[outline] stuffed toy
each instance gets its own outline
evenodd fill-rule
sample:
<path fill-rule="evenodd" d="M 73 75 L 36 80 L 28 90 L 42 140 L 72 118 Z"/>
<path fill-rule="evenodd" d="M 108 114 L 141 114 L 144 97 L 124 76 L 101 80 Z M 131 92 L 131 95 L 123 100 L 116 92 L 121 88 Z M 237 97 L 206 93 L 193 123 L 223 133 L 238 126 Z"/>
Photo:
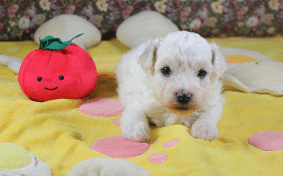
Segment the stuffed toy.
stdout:
<path fill-rule="evenodd" d="M 49 166 L 40 159 L 33 154 L 22 147 L 13 143 L 0 143 L 0 175 L 3 176 L 7 175 L 10 176 L 14 175 L 31 176 L 52 176 L 52 172 Z M 100 176 L 104 175 L 113 175 L 114 172 L 118 176 L 130 176 L 134 175 L 145 176 L 150 176 L 150 174 L 142 168 L 134 163 L 127 161 L 115 159 L 105 158 L 91 158 L 82 161 L 75 165 L 69 172 L 66 176 L 75 176 L 82 175 L 89 176 L 95 173 L 99 173 Z"/>
<path fill-rule="evenodd" d="M 14 58 L 10 56 L 0 55 L 0 63 L 6 64 L 10 68 L 15 68 L 11 71 L 17 72 L 20 69 L 18 80 L 22 89 L 27 96 L 34 100 L 43 101 L 59 98 L 79 98 L 80 94 L 82 97 L 87 95 L 86 90 L 92 83 L 96 83 L 96 71 L 94 63 L 90 57 L 82 48 L 86 49 L 100 42 L 101 35 L 95 27 L 82 18 L 71 15 L 61 15 L 42 25 L 37 31 L 35 35 L 36 42 L 40 42 L 41 48 L 33 51 L 26 57 L 21 66 L 21 59 Z M 151 175 L 130 161 L 114 159 L 108 154 L 115 154 L 117 158 L 117 149 L 122 154 L 121 148 L 125 148 L 127 156 L 133 150 L 127 150 L 128 148 L 133 149 L 141 148 L 143 152 L 150 146 L 141 143 L 141 146 L 130 146 L 119 137 L 115 137 L 104 138 L 94 141 L 90 147 L 94 150 L 111 158 L 90 158 L 74 164 L 73 168 L 69 171 L 68 176 L 75 175 L 92 175 L 96 173 L 100 175 L 106 175 L 106 173 L 120 175 L 139 175 L 146 176 Z M 258 92 L 263 91 L 262 87 L 269 84 L 269 82 L 260 82 L 262 78 L 262 74 L 278 75 L 282 75 L 279 68 L 279 64 L 253 52 L 250 56 L 255 58 L 257 62 L 230 64 L 222 79 L 224 84 L 225 88 L 229 87 L 246 92 Z M 129 18 L 120 25 L 117 31 L 117 38 L 123 44 L 129 47 L 135 47 L 147 40 L 157 37 L 162 37 L 169 32 L 173 32 L 179 29 L 173 25 L 166 22 L 166 18 L 155 12 L 150 12 L 146 11 Z M 110 117 L 118 115 L 122 110 L 117 101 L 106 100 L 102 99 L 89 100 L 83 103 L 78 109 L 83 113 L 89 115 Z M 282 143 L 283 135 L 276 132 L 268 132 L 255 135 L 249 138 L 249 143 L 264 150 L 283 150 Z M 151 154 L 147 153 L 149 162 L 155 164 L 161 164 L 169 158 L 163 153 L 155 153 Z M 225 55 L 250 55 L 247 53 L 238 52 L 234 53 L 235 49 L 224 48 L 221 52 Z M 15 163 L 13 168 L 4 168 L 8 164 L 0 161 L 0 166 L 5 169 L 1 173 L 9 173 L 13 169 L 22 169 Z M 178 143 L 180 139 L 175 139 L 162 145 L 164 149 L 169 148 Z M 280 148 L 263 148 L 262 144 L 267 141 L 268 145 L 280 142 Z M 84 33 L 83 37 L 75 38 L 68 42 L 62 42 L 61 39 L 65 41 L 79 33 Z M 268 65 L 267 72 L 262 73 L 263 61 Z M 114 141 L 122 147 L 114 147 L 110 144 Z M 274 79 L 270 79 L 273 83 L 282 84 L 282 81 L 278 81 Z M 251 74 L 246 74 L 249 69 L 256 71 Z M 28 166 L 30 160 L 26 160 L 23 167 Z M 112 121 L 119 126 L 120 122 L 116 119 Z M 73 74 L 72 81 L 66 82 L 62 82 L 69 79 Z M 2 155 L 9 159 L 9 155 L 2 152 Z M 49 37 L 45 38 L 47 34 L 58 38 Z M 274 141 L 266 140 L 266 136 Z M 11 151 L 11 156 L 16 156 Z M 40 37 L 45 39 L 40 41 Z M 180 125 L 175 127 L 179 129 Z M 131 172 L 131 170 L 139 172 Z M 248 81 L 250 79 L 255 81 Z"/>
<path fill-rule="evenodd" d="M 0 176 L 11 175 L 36 176 L 40 175 L 43 176 L 52 176 L 52 173 L 50 167 L 37 157 L 22 147 L 12 143 L 0 143 Z"/>
<path fill-rule="evenodd" d="M 30 99 L 38 101 L 45 101 L 63 98 L 78 99 L 84 98 L 92 92 L 95 88 L 97 80 L 97 70 L 94 62 L 89 54 L 83 49 L 77 45 L 70 42 L 81 35 L 79 35 L 66 42 L 62 42 L 61 39 L 50 36 L 45 37 L 43 40 L 40 40 L 40 48 L 32 51 L 26 56 L 19 70 L 18 81 L 23 91 Z"/>

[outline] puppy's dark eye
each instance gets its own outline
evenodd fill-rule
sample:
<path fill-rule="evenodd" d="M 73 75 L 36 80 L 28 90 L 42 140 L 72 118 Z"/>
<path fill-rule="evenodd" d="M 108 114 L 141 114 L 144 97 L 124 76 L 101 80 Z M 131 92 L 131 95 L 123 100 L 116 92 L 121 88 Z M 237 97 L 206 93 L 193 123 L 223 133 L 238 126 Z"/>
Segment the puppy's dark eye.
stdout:
<path fill-rule="evenodd" d="M 170 68 L 169 67 L 165 67 L 161 69 L 161 73 L 162 72 L 164 76 L 169 76 L 171 73 L 172 72 Z"/>
<path fill-rule="evenodd" d="M 42 79 L 42 77 L 38 77 L 37 80 L 40 82 Z"/>
<path fill-rule="evenodd" d="M 204 78 L 206 76 L 207 72 L 205 70 L 201 69 L 198 73 L 197 77 L 198 76 L 200 78 Z"/>
<path fill-rule="evenodd" d="M 60 75 L 59 78 L 59 80 L 63 80 L 64 78 L 64 76 Z"/>

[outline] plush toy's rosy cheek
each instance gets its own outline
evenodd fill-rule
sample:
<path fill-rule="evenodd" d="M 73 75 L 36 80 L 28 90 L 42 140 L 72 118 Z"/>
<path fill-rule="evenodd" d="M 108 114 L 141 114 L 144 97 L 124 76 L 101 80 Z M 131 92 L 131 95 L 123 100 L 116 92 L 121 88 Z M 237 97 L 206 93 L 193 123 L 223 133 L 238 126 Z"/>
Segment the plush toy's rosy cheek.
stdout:
<path fill-rule="evenodd" d="M 77 98 L 78 93 L 79 93 L 81 82 L 79 76 L 74 72 L 71 71 L 67 72 L 61 72 L 49 74 L 51 73 L 38 72 L 37 74 L 27 72 L 24 81 L 26 92 L 27 95 L 31 95 L 30 98 L 34 100 L 43 101 L 51 100 L 55 99 L 64 98 Z"/>

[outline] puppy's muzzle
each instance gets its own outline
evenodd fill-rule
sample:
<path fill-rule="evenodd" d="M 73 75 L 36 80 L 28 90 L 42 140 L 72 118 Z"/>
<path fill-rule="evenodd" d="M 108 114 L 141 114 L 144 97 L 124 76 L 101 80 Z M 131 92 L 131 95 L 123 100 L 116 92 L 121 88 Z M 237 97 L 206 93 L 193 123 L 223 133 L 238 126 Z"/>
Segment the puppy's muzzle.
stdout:
<path fill-rule="evenodd" d="M 175 94 L 175 100 L 173 104 L 173 102 L 168 106 L 167 107 L 169 110 L 175 114 L 180 115 L 189 115 L 195 112 L 199 107 L 198 108 L 197 104 L 193 103 L 193 94 L 192 94 L 188 92 L 181 91 L 176 93 Z"/>
<path fill-rule="evenodd" d="M 187 105 L 191 100 L 193 95 L 190 93 L 179 92 L 177 93 L 176 94 L 176 98 L 177 102 L 181 105 Z"/>

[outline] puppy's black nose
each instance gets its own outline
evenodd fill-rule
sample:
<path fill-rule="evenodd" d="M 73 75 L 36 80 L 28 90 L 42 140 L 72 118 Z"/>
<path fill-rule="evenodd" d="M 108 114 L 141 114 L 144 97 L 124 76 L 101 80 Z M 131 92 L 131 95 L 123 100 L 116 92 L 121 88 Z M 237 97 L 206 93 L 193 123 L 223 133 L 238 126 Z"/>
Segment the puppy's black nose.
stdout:
<path fill-rule="evenodd" d="M 178 102 L 179 103 L 183 105 L 188 104 L 190 101 L 192 97 L 192 94 L 188 93 L 178 92 L 180 93 L 176 93 L 176 97 Z"/>

